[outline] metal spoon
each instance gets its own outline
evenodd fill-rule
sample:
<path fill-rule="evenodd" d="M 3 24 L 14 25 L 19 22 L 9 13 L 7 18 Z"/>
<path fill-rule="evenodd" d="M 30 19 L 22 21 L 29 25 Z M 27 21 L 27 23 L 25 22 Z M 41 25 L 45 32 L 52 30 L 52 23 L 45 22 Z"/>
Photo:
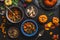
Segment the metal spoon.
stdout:
<path fill-rule="evenodd" d="M 36 39 L 34 40 L 36 40 L 43 35 L 44 31 L 43 29 L 41 32 L 40 31 Z"/>
<path fill-rule="evenodd" d="M 13 13 L 14 16 L 14 13 L 9 7 L 5 6 L 11 13 Z"/>

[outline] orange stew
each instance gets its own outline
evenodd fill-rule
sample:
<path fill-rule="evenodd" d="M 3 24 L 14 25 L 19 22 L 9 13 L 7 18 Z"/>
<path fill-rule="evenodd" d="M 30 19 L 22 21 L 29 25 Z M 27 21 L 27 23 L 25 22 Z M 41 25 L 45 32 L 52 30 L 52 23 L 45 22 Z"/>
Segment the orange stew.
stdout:
<path fill-rule="evenodd" d="M 20 10 L 18 8 L 13 8 L 11 9 L 12 10 L 12 12 L 8 11 L 8 16 L 10 20 L 12 20 L 13 22 L 17 22 L 20 21 L 22 17 Z M 12 13 L 12 12 L 14 12 Z"/>
<path fill-rule="evenodd" d="M 24 31 L 29 34 L 30 34 L 36 31 L 36 26 L 31 22 L 26 22 L 24 25 Z"/>

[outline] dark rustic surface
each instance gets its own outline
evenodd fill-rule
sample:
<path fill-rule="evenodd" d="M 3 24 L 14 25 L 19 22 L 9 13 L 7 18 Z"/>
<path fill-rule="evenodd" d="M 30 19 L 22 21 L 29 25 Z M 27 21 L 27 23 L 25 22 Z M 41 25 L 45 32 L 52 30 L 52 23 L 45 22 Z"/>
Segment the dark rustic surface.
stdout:
<path fill-rule="evenodd" d="M 35 20 L 38 25 L 39 30 L 38 31 L 38 32 L 35 36 L 29 37 L 24 36 L 21 32 L 20 28 L 23 21 L 27 19 L 31 19 L 32 18 L 28 18 L 25 14 L 25 8 L 22 7 L 23 6 L 21 2 L 18 3 L 19 8 L 21 5 L 22 8 L 24 13 L 24 17 L 22 21 L 19 23 L 15 24 L 11 23 L 7 20 L 6 15 L 2 15 L 5 16 L 5 17 L 7 21 L 5 24 L 6 29 L 5 27 L 6 33 L 10 27 L 14 26 L 15 28 L 15 26 L 20 30 L 19 37 L 15 39 L 11 39 L 8 35 L 9 34 L 6 34 L 6 38 L 3 37 L 3 33 L 2 33 L 0 28 L 0 40 L 35 40 L 40 31 L 44 30 L 44 26 L 39 23 L 38 19 L 39 15 L 42 15 L 40 14 L 44 13 L 48 16 L 48 21 L 47 23 L 51 21 L 52 21 L 52 17 L 56 16 L 59 17 L 59 11 L 60 13 L 59 9 L 59 5 L 58 7 L 59 3 L 58 1 L 58 3 L 54 9 L 52 10 L 48 10 L 50 11 L 44 10 L 40 5 L 38 8 L 38 6 L 34 4 L 34 2 L 30 4 L 28 4 L 28 6 L 32 4 L 36 6 L 38 9 L 38 13 L 36 17 L 32 19 Z M 38 40 L 52 40 L 52 38 L 49 34 L 50 31 L 53 31 L 55 35 L 56 34 L 59 34 L 59 28 L 57 28 L 54 30 L 44 31 L 44 32 L 43 36 L 38 38 Z M 0 26 L 2 22 L 3 21 L 2 16 L 1 14 L 0 17 Z M 55 14 L 51 16 L 49 16 L 47 15 L 51 14 L 49 13 L 52 12 Z M 1 4 L 1 3 L 0 2 L 0 4 Z M 7 9 L 6 8 L 6 10 L 7 10 Z"/>

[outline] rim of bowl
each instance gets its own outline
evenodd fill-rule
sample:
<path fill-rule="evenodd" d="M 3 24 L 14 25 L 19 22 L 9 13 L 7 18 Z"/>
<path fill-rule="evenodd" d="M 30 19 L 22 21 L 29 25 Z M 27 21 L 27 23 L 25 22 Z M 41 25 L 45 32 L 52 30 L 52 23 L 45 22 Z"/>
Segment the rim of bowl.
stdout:
<path fill-rule="evenodd" d="M 13 22 L 8 16 L 8 10 L 6 10 L 6 16 L 8 20 L 12 23 L 18 23 L 22 21 L 24 16 L 24 13 L 21 7 L 17 7 L 15 8 L 19 8 L 19 9 L 21 12 L 22 16 L 21 20 L 17 22 Z M 8 7 L 11 8 L 15 7 L 16 6 L 10 6 L 12 7 Z"/>
<path fill-rule="evenodd" d="M 52 7 L 48 8 L 42 3 L 44 2 L 40 2 L 41 7 L 46 10 L 50 10 L 55 8 L 58 1 L 59 0 L 57 0 L 56 4 Z M 39 0 L 42 1 L 44 0 Z"/>
<path fill-rule="evenodd" d="M 10 27 L 7 32 L 8 32 L 12 29 L 14 29 L 18 31 L 18 35 L 15 37 L 13 37 L 13 38 L 17 38 L 19 35 L 19 29 L 15 27 Z M 7 33 L 10 38 L 12 38 L 12 37 L 10 37 L 9 33 Z"/>
<path fill-rule="evenodd" d="M 24 21 L 21 26 L 21 31 L 24 35 L 29 37 L 33 36 L 37 33 L 38 29 L 38 25 L 37 24 L 34 20 L 30 19 L 28 19 Z M 27 21 L 34 23 L 36 27 L 36 32 L 29 34 L 25 33 L 23 29 L 23 26 L 25 22 L 29 22 Z"/>
<path fill-rule="evenodd" d="M 26 16 L 27 14 L 27 17 L 33 18 L 37 16 L 38 12 L 38 8 L 34 5 L 33 4 L 28 6 L 27 7 L 25 11 Z M 28 16 L 27 12 L 27 8 L 31 7 L 32 5 L 37 11 L 36 10 L 36 15 L 32 17 L 30 16 Z"/>

